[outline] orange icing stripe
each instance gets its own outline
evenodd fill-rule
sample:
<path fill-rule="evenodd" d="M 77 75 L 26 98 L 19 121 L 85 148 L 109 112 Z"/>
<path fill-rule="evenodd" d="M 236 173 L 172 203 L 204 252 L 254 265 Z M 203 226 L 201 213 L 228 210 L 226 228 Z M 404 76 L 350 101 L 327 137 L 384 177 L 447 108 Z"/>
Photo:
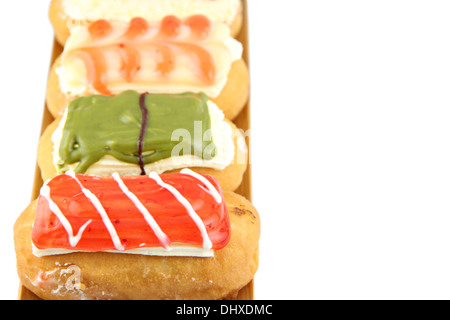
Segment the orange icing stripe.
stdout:
<path fill-rule="evenodd" d="M 76 52 L 83 61 L 86 67 L 88 80 L 96 91 L 104 95 L 112 95 L 105 82 L 106 64 L 104 57 L 100 49 L 96 48 L 83 48 Z"/>
<path fill-rule="evenodd" d="M 215 73 L 214 60 L 210 53 L 205 49 L 200 46 L 194 44 L 184 43 L 183 44 L 179 44 L 179 48 L 180 47 L 187 52 L 194 56 L 193 57 L 198 59 L 200 64 L 199 76 L 205 84 L 210 85 L 214 84 L 215 77 Z"/>
<path fill-rule="evenodd" d="M 163 76 L 167 76 L 169 74 L 174 70 L 175 64 L 175 56 L 173 52 L 169 46 L 165 45 L 159 45 L 158 48 L 158 52 L 160 53 L 161 57 L 160 61 L 157 64 L 157 71 L 159 71 Z"/>
<path fill-rule="evenodd" d="M 135 75 L 141 68 L 141 63 L 140 59 L 141 59 L 139 52 L 133 47 L 124 45 L 120 45 L 120 52 L 122 59 L 122 69 L 121 67 L 122 77 L 128 82 L 132 82 Z"/>

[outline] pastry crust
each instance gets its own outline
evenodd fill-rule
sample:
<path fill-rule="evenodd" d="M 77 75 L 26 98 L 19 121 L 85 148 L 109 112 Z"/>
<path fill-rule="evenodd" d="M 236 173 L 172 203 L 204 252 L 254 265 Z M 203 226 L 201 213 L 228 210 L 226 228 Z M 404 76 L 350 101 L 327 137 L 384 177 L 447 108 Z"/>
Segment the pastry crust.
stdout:
<path fill-rule="evenodd" d="M 64 47 L 65 43 L 70 35 L 70 31 L 68 26 L 76 23 L 80 24 L 80 21 L 71 21 L 64 12 L 62 5 L 63 0 L 52 0 L 49 9 L 49 18 L 53 26 L 56 40 Z M 237 37 L 241 30 L 243 22 L 243 7 L 241 2 L 237 15 L 234 20 L 229 27 L 230 27 L 231 34 L 233 37 Z M 84 21 L 85 24 L 89 23 L 88 21 Z"/>
<path fill-rule="evenodd" d="M 231 240 L 224 249 L 216 251 L 215 258 L 161 257 L 108 253 L 77 253 L 39 258 L 32 255 L 31 232 L 37 201 L 32 202 L 15 223 L 14 232 L 18 274 L 22 284 L 42 299 L 67 300 L 93 299 L 136 300 L 178 299 L 183 300 L 210 300 L 232 298 L 246 285 L 251 281 L 258 267 L 258 244 L 260 233 L 260 222 L 258 213 L 251 203 L 243 197 L 230 192 L 224 192 L 231 225 Z"/>
<path fill-rule="evenodd" d="M 249 84 L 249 72 L 248 67 L 244 60 L 241 59 L 236 61 L 232 64 L 230 72 L 228 76 L 228 80 L 220 95 L 216 98 L 211 100 L 216 103 L 219 108 L 223 111 L 227 119 L 234 120 L 239 114 L 245 106 L 248 100 L 250 91 Z M 46 99 L 48 108 L 51 114 L 56 118 L 62 116 L 65 110 L 71 102 L 71 98 L 65 95 L 60 89 L 59 80 L 56 70 L 60 64 L 60 57 L 58 57 L 53 64 L 50 71 L 47 87 Z"/>
<path fill-rule="evenodd" d="M 249 83 L 250 79 L 248 66 L 244 60 L 240 59 L 233 63 L 229 74 L 227 83 L 219 96 L 211 99 L 224 113 L 225 117 L 228 119 L 233 120 L 237 117 L 248 102 L 250 91 Z"/>
<path fill-rule="evenodd" d="M 244 174 L 247 169 L 248 163 L 248 152 L 246 144 L 238 142 L 239 139 L 244 139 L 235 125 L 229 121 L 227 121 L 235 134 L 233 138 L 235 149 L 235 154 L 233 162 L 223 170 L 217 170 L 209 168 L 189 168 L 199 173 L 214 176 L 219 182 L 223 190 L 234 191 L 240 186 Z M 54 145 L 52 139 L 53 133 L 59 125 L 61 118 L 58 118 L 49 125 L 44 132 L 40 140 L 38 148 L 38 164 L 41 170 L 42 179 L 45 181 L 52 178 L 57 174 L 56 169 L 53 163 L 53 157 Z M 178 172 L 182 169 L 177 170 L 167 171 L 166 173 Z"/>

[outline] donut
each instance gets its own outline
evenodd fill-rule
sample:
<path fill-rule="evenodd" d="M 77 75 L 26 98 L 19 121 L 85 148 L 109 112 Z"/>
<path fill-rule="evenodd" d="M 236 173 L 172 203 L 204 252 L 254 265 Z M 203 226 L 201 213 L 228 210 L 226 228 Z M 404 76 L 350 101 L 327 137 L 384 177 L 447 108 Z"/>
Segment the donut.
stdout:
<path fill-rule="evenodd" d="M 153 171 L 160 173 L 175 172 L 187 167 L 202 173 L 211 175 L 218 179 L 223 189 L 229 191 L 235 191 L 242 182 L 243 176 L 247 168 L 248 154 L 244 136 L 233 123 L 225 119 L 220 109 L 203 94 L 186 93 L 182 94 L 140 94 L 135 91 L 126 91 L 116 96 L 90 96 L 78 98 L 71 103 L 64 116 L 57 119 L 46 128 L 40 140 L 38 150 L 38 163 L 41 170 L 41 175 L 44 181 L 68 170 L 95 175 L 111 175 L 114 171 L 124 175 L 138 175 Z"/>
<path fill-rule="evenodd" d="M 243 48 L 241 43 L 230 37 L 227 25 L 213 23 L 204 16 L 196 15 L 182 20 L 174 16 L 167 16 L 162 21 L 152 22 L 137 17 L 127 23 L 98 20 L 87 26 L 80 26 L 73 29 L 62 54 L 54 62 L 50 72 L 46 95 L 48 108 L 54 117 L 61 116 L 71 101 L 77 97 L 93 94 L 113 95 L 128 90 L 135 90 L 141 93 L 164 93 L 203 92 L 215 102 L 224 112 L 227 119 L 234 120 L 246 104 L 249 96 L 249 70 L 242 57 Z"/>
<path fill-rule="evenodd" d="M 117 174 L 110 177 L 100 177 L 76 174 L 71 172 L 57 176 L 42 187 L 40 197 L 31 203 L 15 222 L 14 237 L 19 277 L 23 285 L 39 297 L 48 300 L 107 300 L 159 300 L 163 299 L 196 300 L 215 300 L 235 297 L 238 291 L 252 280 L 258 267 L 258 245 L 260 233 L 260 222 L 258 212 L 248 200 L 234 193 L 221 190 L 217 181 L 212 177 L 186 169 L 180 173 L 158 175 L 155 171 L 146 176 L 123 177 Z"/>
<path fill-rule="evenodd" d="M 162 0 L 104 0 L 100 1 L 90 0 L 52 0 L 49 9 L 49 17 L 54 29 L 56 39 L 63 47 L 70 35 L 70 29 L 79 25 L 86 25 L 94 21 L 103 19 L 106 20 L 129 21 L 136 16 L 143 16 L 145 19 L 157 21 L 162 19 L 165 15 L 173 15 L 183 18 L 195 14 L 202 14 L 214 21 L 225 23 L 229 26 L 233 37 L 237 36 L 241 30 L 243 19 L 242 0 Z"/>

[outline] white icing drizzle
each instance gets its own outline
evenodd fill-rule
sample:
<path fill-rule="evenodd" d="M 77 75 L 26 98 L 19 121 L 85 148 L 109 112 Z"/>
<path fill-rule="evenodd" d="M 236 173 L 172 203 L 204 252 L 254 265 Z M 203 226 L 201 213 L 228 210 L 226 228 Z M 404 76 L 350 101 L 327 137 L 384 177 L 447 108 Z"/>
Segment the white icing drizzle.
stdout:
<path fill-rule="evenodd" d="M 76 247 L 88 225 L 93 221 L 91 220 L 87 221 L 78 231 L 77 235 L 74 235 L 72 226 L 55 202 L 51 199 L 50 192 L 50 188 L 47 181 L 41 189 L 41 196 L 47 200 L 50 208 L 51 212 L 55 214 L 68 234 L 69 242 L 72 247 Z"/>
<path fill-rule="evenodd" d="M 188 213 L 191 218 L 197 226 L 202 235 L 203 241 L 203 248 L 210 250 L 213 246 L 208 234 L 205 226 L 202 220 L 195 211 L 192 206 L 187 199 L 183 197 L 181 193 L 174 187 L 164 182 L 156 172 L 151 172 L 148 176 L 152 179 L 160 186 L 164 188 L 174 195 L 177 200 L 184 206 Z"/>
<path fill-rule="evenodd" d="M 114 179 L 118 184 L 122 192 L 132 201 L 135 206 L 141 213 L 148 224 L 151 228 L 162 245 L 168 250 L 170 250 L 170 240 L 166 234 L 162 230 L 153 217 L 150 213 L 137 197 L 137 196 L 130 191 L 125 184 L 118 173 L 113 173 L 112 175 Z"/>
<path fill-rule="evenodd" d="M 121 242 L 116 230 L 113 225 L 109 217 L 98 198 L 89 190 L 84 187 L 78 179 L 74 171 L 70 170 L 66 174 L 74 179 L 78 183 L 81 188 L 84 195 L 89 199 L 96 209 L 102 218 L 102 220 L 110 235 L 116 250 L 124 251 L 125 249 Z"/>
<path fill-rule="evenodd" d="M 218 204 L 222 204 L 222 198 L 220 194 L 210 181 L 203 176 L 189 169 L 184 169 L 179 173 L 186 175 L 188 175 L 198 180 L 204 184 L 207 188 L 212 197 L 213 197 Z"/>

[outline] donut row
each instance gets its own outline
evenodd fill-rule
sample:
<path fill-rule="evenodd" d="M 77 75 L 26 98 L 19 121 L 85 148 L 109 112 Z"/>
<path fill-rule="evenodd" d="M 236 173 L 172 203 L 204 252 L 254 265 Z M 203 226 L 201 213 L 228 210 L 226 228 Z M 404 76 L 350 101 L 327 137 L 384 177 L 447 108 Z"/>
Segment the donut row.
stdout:
<path fill-rule="evenodd" d="M 14 230 L 18 275 L 23 286 L 42 299 L 56 300 L 79 299 L 99 300 L 110 299 L 153 300 L 166 299 L 232 299 L 252 280 L 258 267 L 258 248 L 260 225 L 258 212 L 248 200 L 235 192 L 241 184 L 248 167 L 249 152 L 244 132 L 233 122 L 249 101 L 249 72 L 243 57 L 243 44 L 236 39 L 243 22 L 243 1 L 235 0 L 51 0 L 50 17 L 57 40 L 64 50 L 52 64 L 47 87 L 47 107 L 54 119 L 39 138 L 38 163 L 44 183 L 38 196 L 17 219 Z"/>

